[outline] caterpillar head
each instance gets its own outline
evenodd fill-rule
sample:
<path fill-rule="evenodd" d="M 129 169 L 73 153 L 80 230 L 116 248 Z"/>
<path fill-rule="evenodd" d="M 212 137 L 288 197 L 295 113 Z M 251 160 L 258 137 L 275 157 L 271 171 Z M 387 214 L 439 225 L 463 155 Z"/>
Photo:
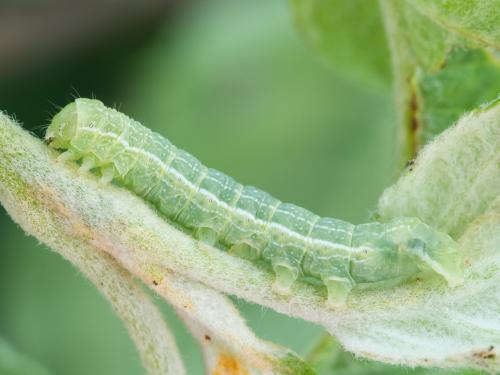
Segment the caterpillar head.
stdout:
<path fill-rule="evenodd" d="M 437 231 L 418 219 L 413 218 L 398 219 L 397 230 L 393 231 L 393 239 L 403 251 L 407 252 L 419 261 L 419 266 L 423 271 L 427 270 L 431 270 L 442 276 L 448 283 L 452 287 L 463 283 L 463 253 L 456 242 L 446 233 Z"/>
<path fill-rule="evenodd" d="M 69 148 L 70 141 L 74 136 L 76 132 L 78 122 L 77 103 L 73 102 L 64 107 L 53 119 L 46 132 L 45 139 L 46 143 L 51 147 L 58 149 L 65 149 Z"/>

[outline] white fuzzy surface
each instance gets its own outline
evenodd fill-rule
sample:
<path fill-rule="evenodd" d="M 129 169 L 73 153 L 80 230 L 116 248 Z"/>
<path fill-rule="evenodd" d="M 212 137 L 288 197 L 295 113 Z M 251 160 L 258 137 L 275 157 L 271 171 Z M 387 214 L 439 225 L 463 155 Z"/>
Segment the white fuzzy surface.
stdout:
<path fill-rule="evenodd" d="M 74 220 L 66 220 L 53 214 L 53 209 L 62 210 L 70 214 L 61 203 L 48 200 L 36 202 L 28 198 L 37 188 L 42 196 L 51 196 L 50 185 L 45 184 L 42 178 L 36 176 L 39 172 L 36 165 L 28 166 L 23 156 L 27 156 L 25 148 L 15 146 L 23 140 L 15 136 L 25 137 L 29 145 L 39 148 L 40 144 L 0 112 L 0 156 L 0 200 L 6 209 L 27 233 L 34 235 L 47 244 L 70 262 L 91 281 L 110 303 L 113 309 L 123 322 L 136 346 L 145 369 L 149 375 L 182 375 L 186 373 L 181 357 L 173 337 L 160 312 L 151 299 L 135 281 L 133 276 L 108 254 L 92 247 L 86 239 L 93 237 L 85 225 Z M 32 175 L 31 184 L 19 183 L 18 177 L 24 180 L 28 175 Z M 22 178 L 13 168 L 25 168 Z M 18 157 L 25 161 L 17 165 L 11 161 Z M 7 147 L 4 142 L 10 140 L 14 143 Z M 77 230 L 80 236 L 74 236 L 71 230 Z M 56 207 L 49 207 L 53 204 L 60 205 Z"/>

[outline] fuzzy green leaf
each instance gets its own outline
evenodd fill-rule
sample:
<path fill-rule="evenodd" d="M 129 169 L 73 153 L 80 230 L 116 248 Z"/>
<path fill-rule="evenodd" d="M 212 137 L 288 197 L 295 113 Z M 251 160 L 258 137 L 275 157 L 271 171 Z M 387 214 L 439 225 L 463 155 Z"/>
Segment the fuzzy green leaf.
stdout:
<path fill-rule="evenodd" d="M 416 10 L 413 6 L 411 2 L 401 1 L 397 3 L 397 10 L 400 14 L 401 20 L 401 24 L 400 29 L 407 42 L 406 48 L 407 48 L 412 60 L 427 71 L 437 71 L 444 65 L 446 56 L 453 47 L 453 45 L 459 43 L 459 38 L 447 30 L 442 28 L 430 19 Z"/>
<path fill-rule="evenodd" d="M 315 368 L 319 375 L 367 375 L 390 374 L 392 366 L 376 362 L 363 360 L 357 360 L 353 354 L 343 350 L 341 345 L 333 337 L 328 335 L 321 339 L 308 356 L 308 360 Z"/>
<path fill-rule="evenodd" d="M 414 157 L 420 148 L 453 123 L 464 113 L 476 107 L 479 103 L 492 100 L 497 96 L 500 90 L 500 62 L 497 53 L 489 47 L 498 45 L 498 21 L 500 13 L 497 1 L 415 1 L 381 0 L 387 34 L 393 58 L 402 163 Z M 483 38 L 482 31 L 488 36 Z"/>
<path fill-rule="evenodd" d="M 338 342 L 332 336 L 325 336 L 313 349 L 309 355 L 308 360 L 315 368 L 318 372 L 318 375 L 481 375 L 481 372 L 473 370 L 458 371 L 456 370 L 447 370 L 428 368 L 419 368 L 413 369 L 401 366 L 392 365 L 356 358 L 352 353 L 346 352 Z"/>
<path fill-rule="evenodd" d="M 296 22 L 301 32 L 309 44 L 319 51 L 328 63 L 334 67 L 339 73 L 364 83 L 374 83 L 380 86 L 385 86 L 390 80 L 390 68 L 389 53 L 385 38 L 380 12 L 376 1 L 368 0 L 291 0 Z"/>
<path fill-rule="evenodd" d="M 484 368 L 492 372 L 500 372 L 500 111 L 499 100 L 463 117 L 458 124 L 443 133 L 431 144 L 424 148 L 414 164 L 394 186 L 386 190 L 380 201 L 377 218 L 384 221 L 401 216 L 417 216 L 431 225 L 452 235 L 464 251 L 465 283 L 461 286 L 451 289 L 442 284 L 421 282 L 393 289 L 379 290 L 374 293 L 367 292 L 343 316 L 333 332 L 346 348 L 358 355 L 390 363 L 404 363 L 411 366 L 468 367 Z M 350 355 L 340 352 L 336 344 L 328 340 L 320 345 L 311 358 L 320 373 L 327 374 L 328 369 L 335 369 L 334 373 L 345 371 L 352 373 L 398 373 L 400 369 L 377 364 L 369 367 L 354 361 Z M 336 354 L 335 359 L 325 353 Z"/>
<path fill-rule="evenodd" d="M 415 77 L 415 101 L 418 111 L 416 115 L 419 128 L 416 135 L 418 144 L 426 144 L 458 119 L 465 111 L 469 111 L 497 96 L 500 91 L 500 62 L 494 55 L 487 51 L 479 49 L 473 50 L 458 50 L 451 53 L 447 59 L 445 68 L 436 73 L 427 73 L 421 69 L 417 69 Z"/>
<path fill-rule="evenodd" d="M 390 320 L 372 331 L 378 333 L 377 340 L 384 342 L 388 350 L 387 354 L 397 346 L 397 351 L 409 357 L 419 358 L 420 363 L 431 362 L 438 357 L 443 362 L 464 364 L 487 368 L 493 371 L 500 371 L 500 155 L 500 103 L 496 102 L 463 117 L 458 124 L 441 134 L 436 141 L 423 149 L 416 162 L 394 186 L 386 190 L 380 201 L 378 213 L 380 219 L 387 220 L 396 216 L 417 216 L 434 227 L 447 232 L 459 241 L 465 256 L 465 282 L 463 286 L 452 290 L 444 290 L 436 286 L 427 289 L 427 298 L 408 295 L 408 304 L 379 312 L 381 318 L 390 316 Z M 432 347 L 436 353 L 430 356 L 428 352 Z M 363 340 L 363 345 L 369 345 L 370 340 Z M 362 326 L 357 329 L 370 329 Z M 422 347 L 426 347 L 424 356 Z"/>
<path fill-rule="evenodd" d="M 496 48 L 500 48 L 500 0 L 414 0 L 410 3 L 417 9 L 442 27 L 458 34 L 465 38 Z"/>
<path fill-rule="evenodd" d="M 49 375 L 51 372 L 38 363 L 15 350 L 11 345 L 0 336 L 0 374 L 5 375 Z"/>

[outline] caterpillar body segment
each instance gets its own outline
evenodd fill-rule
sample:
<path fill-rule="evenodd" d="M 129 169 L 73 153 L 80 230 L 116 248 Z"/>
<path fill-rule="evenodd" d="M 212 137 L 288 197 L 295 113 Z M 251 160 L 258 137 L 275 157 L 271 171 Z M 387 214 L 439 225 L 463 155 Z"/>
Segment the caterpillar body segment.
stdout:
<path fill-rule="evenodd" d="M 243 186 L 227 175 L 205 166 L 189 153 L 177 148 L 166 139 L 119 112 L 104 106 L 99 100 L 77 99 L 56 115 L 47 130 L 46 139 L 50 146 L 64 151 L 60 158 L 64 160 L 81 161 L 81 171 L 97 170 L 103 184 L 113 180 L 154 205 L 162 215 L 191 231 L 201 240 L 228 250 L 232 254 L 268 264 L 276 274 L 275 291 L 286 294 L 298 278 L 325 285 L 328 296 L 328 305 L 344 305 L 351 290 L 358 284 L 395 283 L 402 282 L 419 274 L 438 274 L 452 286 L 460 284 L 462 276 L 462 255 L 456 244 L 448 235 L 438 232 L 416 218 L 399 218 L 387 223 L 376 222 L 356 225 L 332 218 L 322 218 L 307 210 L 289 203 L 284 203 L 263 191 L 251 186 Z"/>

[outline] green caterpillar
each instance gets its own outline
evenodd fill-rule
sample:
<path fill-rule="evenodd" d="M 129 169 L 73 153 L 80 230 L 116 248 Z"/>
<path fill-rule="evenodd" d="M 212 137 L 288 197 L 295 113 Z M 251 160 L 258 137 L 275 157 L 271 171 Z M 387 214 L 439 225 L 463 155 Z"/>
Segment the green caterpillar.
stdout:
<path fill-rule="evenodd" d="M 276 275 L 275 290 L 284 294 L 289 293 L 291 285 L 299 278 L 309 282 L 326 286 L 328 294 L 327 303 L 332 306 L 345 304 L 351 289 L 358 284 L 390 284 L 399 283 L 421 274 L 439 274 L 453 287 L 462 281 L 462 256 L 457 244 L 446 234 L 434 230 L 417 218 L 404 217 L 385 223 L 375 222 L 357 225 L 331 218 L 322 218 L 305 209 L 281 201 L 254 187 L 241 185 L 227 175 L 203 165 L 192 155 L 176 147 L 163 137 L 113 109 L 105 107 L 99 100 L 78 99 L 60 111 L 53 119 L 46 133 L 46 141 L 53 148 L 66 151 L 59 157 L 64 160 L 81 161 L 80 171 L 85 172 L 98 167 L 103 183 L 114 181 L 154 205 L 161 214 L 190 231 L 201 240 L 249 260 L 270 266 Z"/>

